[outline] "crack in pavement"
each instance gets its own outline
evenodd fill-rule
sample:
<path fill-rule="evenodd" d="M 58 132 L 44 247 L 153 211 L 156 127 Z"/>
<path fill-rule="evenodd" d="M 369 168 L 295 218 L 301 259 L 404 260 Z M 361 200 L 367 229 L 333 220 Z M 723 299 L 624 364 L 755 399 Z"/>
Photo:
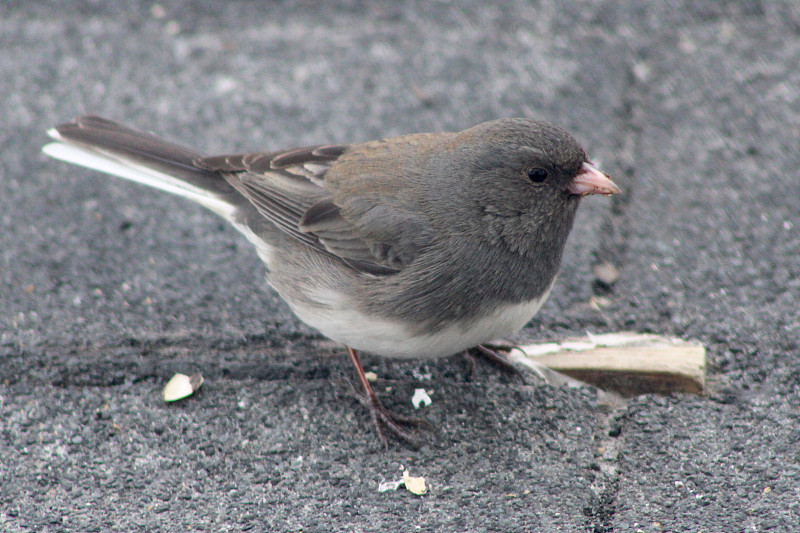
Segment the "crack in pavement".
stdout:
<path fill-rule="evenodd" d="M 610 263 L 619 273 L 626 264 L 627 245 L 630 233 L 628 210 L 635 191 L 636 179 L 636 155 L 640 147 L 641 125 L 643 110 L 642 104 L 647 92 L 647 67 L 641 55 L 633 52 L 626 70 L 626 80 L 619 121 L 619 137 L 615 152 L 620 174 L 613 177 L 623 193 L 612 196 L 609 214 L 601 223 L 600 241 L 595 252 L 596 258 L 593 267 Z M 598 418 L 595 433 L 598 444 L 595 453 L 597 462 L 591 466 L 598 473 L 591 484 L 592 495 L 583 512 L 587 517 L 587 526 L 597 533 L 613 532 L 617 497 L 620 482 L 619 463 L 620 452 L 625 443 L 618 418 L 627 411 L 627 400 L 601 391 L 600 395 L 609 401 L 610 410 Z M 592 288 L 595 295 L 614 293 L 613 283 L 608 283 L 596 278 Z"/>

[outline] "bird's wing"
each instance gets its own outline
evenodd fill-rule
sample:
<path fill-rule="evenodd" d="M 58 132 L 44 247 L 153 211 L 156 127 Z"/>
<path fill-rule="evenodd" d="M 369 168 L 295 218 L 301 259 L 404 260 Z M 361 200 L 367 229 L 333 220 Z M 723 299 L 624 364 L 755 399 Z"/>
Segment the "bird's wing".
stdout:
<path fill-rule="evenodd" d="M 343 210 L 335 195 L 326 187 L 325 175 L 351 145 L 322 145 L 265 153 L 253 153 L 196 158 L 195 165 L 201 169 L 221 173 L 231 185 L 252 203 L 261 215 L 286 234 L 319 251 L 339 258 L 358 271 L 375 275 L 384 275 L 398 272 L 415 257 L 420 247 L 397 237 L 409 231 L 418 236 L 425 232 L 415 231 L 416 224 L 410 217 L 394 216 L 375 216 L 380 213 L 391 214 L 392 208 L 388 205 L 373 205 L 348 213 Z M 359 203 L 359 198 L 348 198 L 348 204 Z M 393 225 L 391 229 L 380 229 L 386 225 Z"/>
<path fill-rule="evenodd" d="M 97 116 L 84 116 L 54 128 L 47 133 L 56 140 L 42 149 L 50 156 L 151 186 L 191 199 L 211 209 L 237 225 L 245 221 L 252 208 L 280 232 L 321 252 L 341 259 L 358 271 L 378 275 L 398 272 L 417 255 L 422 235 L 427 235 L 415 217 L 404 214 L 395 197 L 369 195 L 370 183 L 384 189 L 393 176 L 355 170 L 344 175 L 356 174 L 349 182 L 351 187 L 330 187 L 324 177 L 354 145 L 334 145 L 314 146 L 280 151 L 203 157 L 192 150 L 152 135 Z M 371 156 L 357 155 L 355 159 L 371 164 Z"/>

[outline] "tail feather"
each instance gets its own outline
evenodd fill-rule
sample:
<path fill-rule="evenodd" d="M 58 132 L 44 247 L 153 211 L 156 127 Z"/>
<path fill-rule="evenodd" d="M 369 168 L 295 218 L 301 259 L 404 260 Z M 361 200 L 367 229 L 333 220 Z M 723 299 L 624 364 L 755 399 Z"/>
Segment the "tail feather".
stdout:
<path fill-rule="evenodd" d="M 242 199 L 220 173 L 200 169 L 193 163 L 200 155 L 187 148 L 161 139 L 151 134 L 138 131 L 99 117 L 85 116 L 47 131 L 56 142 L 45 145 L 41 150 L 51 157 L 130 180 L 188 198 L 195 201 L 232 221 L 238 204 Z"/>

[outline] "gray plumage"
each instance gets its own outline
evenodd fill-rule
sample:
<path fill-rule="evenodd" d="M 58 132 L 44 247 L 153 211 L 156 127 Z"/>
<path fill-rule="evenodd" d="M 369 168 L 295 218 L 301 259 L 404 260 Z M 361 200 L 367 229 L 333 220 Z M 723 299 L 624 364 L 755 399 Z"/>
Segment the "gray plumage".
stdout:
<path fill-rule="evenodd" d="M 381 355 L 403 357 L 441 357 L 516 331 L 534 315 L 550 291 L 581 195 L 618 192 L 613 183 L 588 164 L 585 153 L 572 136 L 551 124 L 524 119 L 494 120 L 457 133 L 416 134 L 358 144 L 317 146 L 274 152 L 204 157 L 186 148 L 98 117 L 86 116 L 49 132 L 58 141 L 44 148 L 52 156 L 180 194 L 201 203 L 229 220 L 255 244 L 268 269 L 268 280 L 302 319 L 341 343 Z"/>

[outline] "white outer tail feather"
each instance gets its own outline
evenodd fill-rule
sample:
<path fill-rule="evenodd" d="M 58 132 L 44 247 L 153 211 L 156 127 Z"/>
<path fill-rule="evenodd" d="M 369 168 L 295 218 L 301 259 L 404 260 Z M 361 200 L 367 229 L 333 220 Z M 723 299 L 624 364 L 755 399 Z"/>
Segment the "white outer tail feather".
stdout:
<path fill-rule="evenodd" d="M 63 141 L 57 130 L 51 128 L 47 134 L 58 141 L 43 146 L 42 151 L 50 157 L 129 180 L 152 187 L 187 198 L 196 202 L 227 219 L 232 220 L 236 207 L 218 197 L 212 193 L 196 187 L 185 181 L 106 152 Z"/>

